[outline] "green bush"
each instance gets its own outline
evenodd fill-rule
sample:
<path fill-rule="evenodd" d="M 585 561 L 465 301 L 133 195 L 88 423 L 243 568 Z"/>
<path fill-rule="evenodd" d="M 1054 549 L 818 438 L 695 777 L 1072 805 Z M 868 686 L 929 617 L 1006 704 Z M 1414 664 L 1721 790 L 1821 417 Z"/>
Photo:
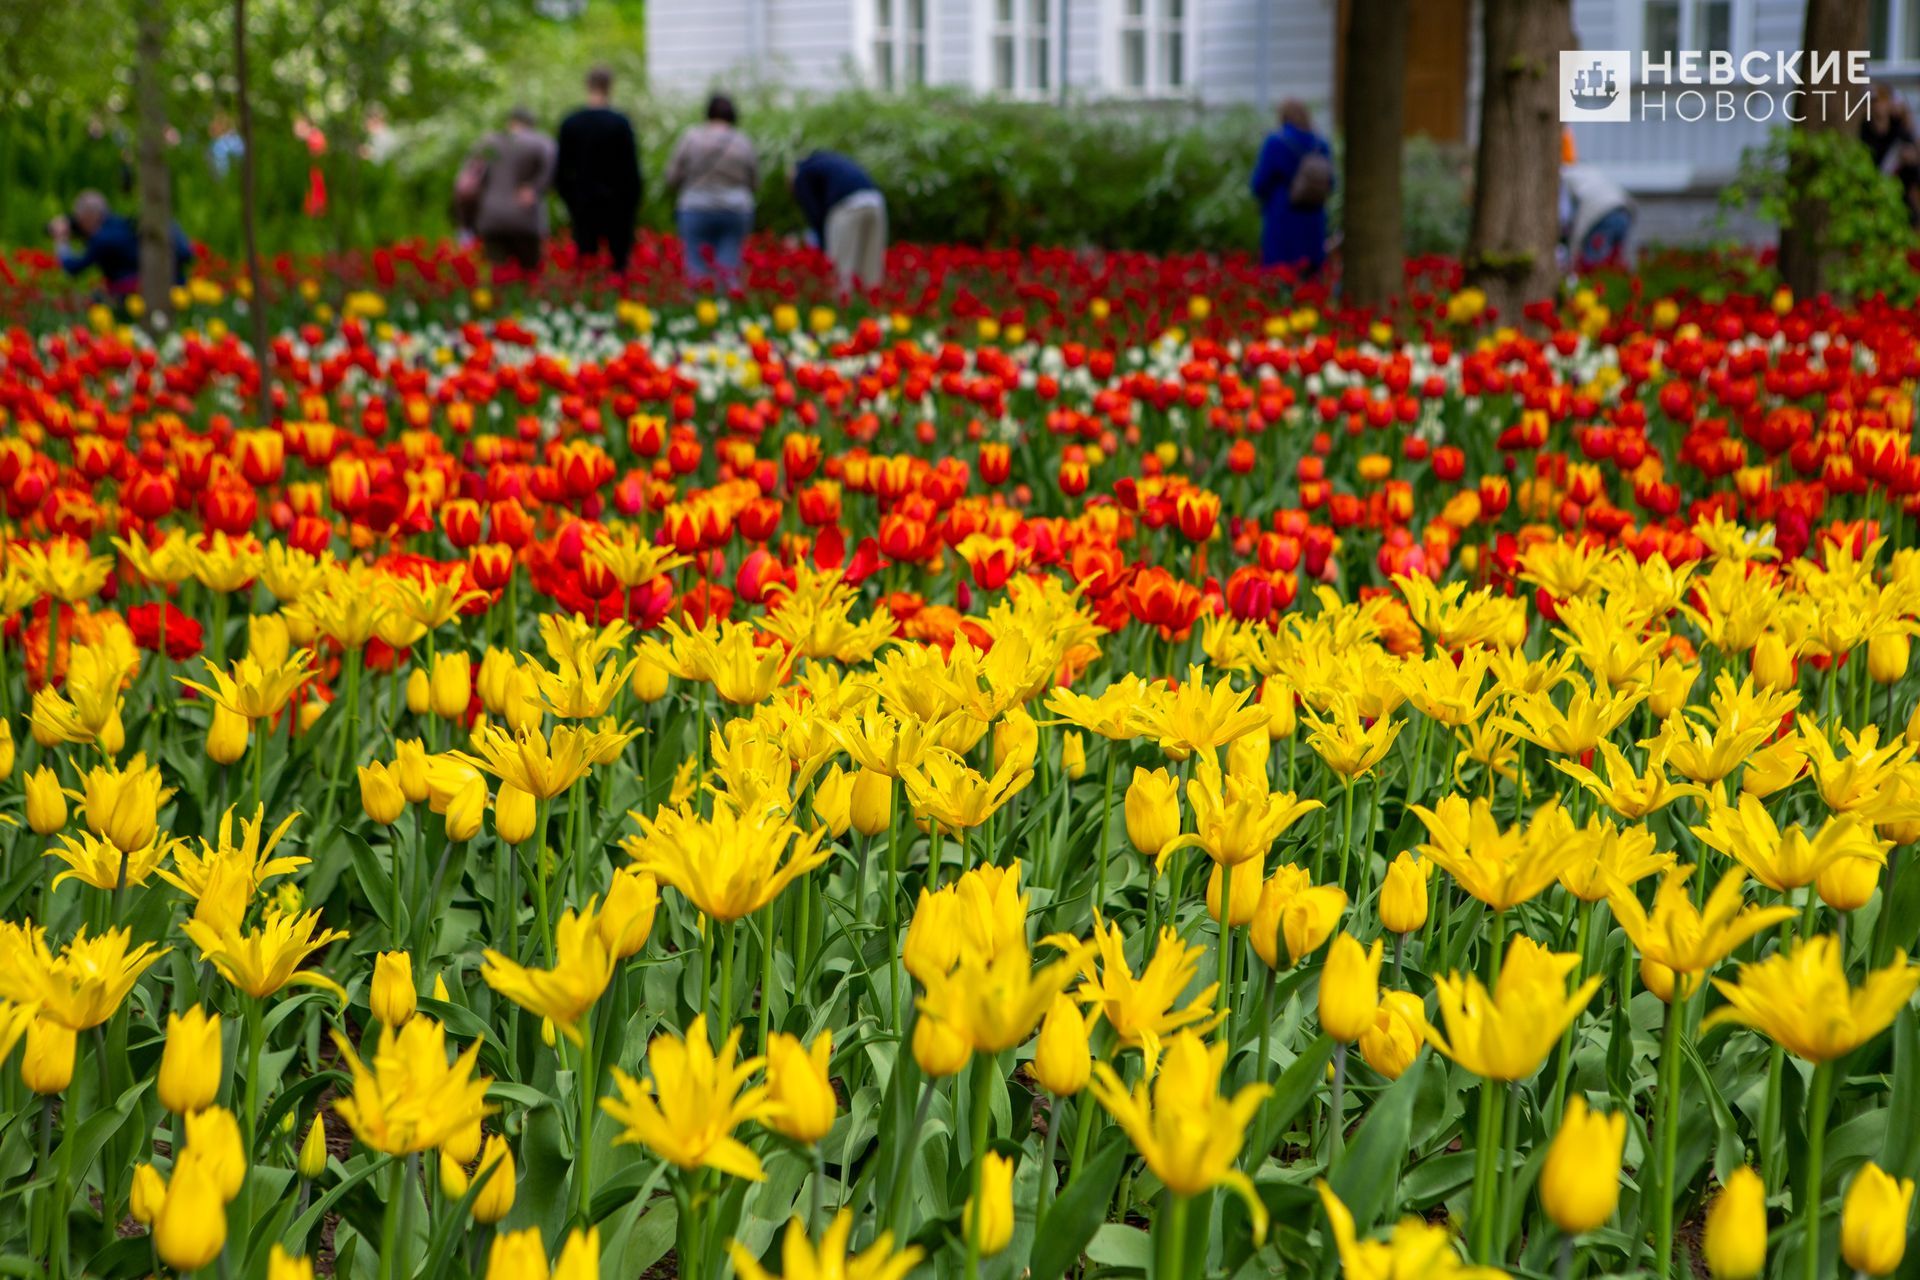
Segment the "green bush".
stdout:
<path fill-rule="evenodd" d="M 888 193 L 894 237 L 922 242 L 1083 247 L 1159 252 L 1249 250 L 1258 243 L 1259 213 L 1246 184 L 1267 123 L 1251 108 L 1194 111 L 1099 104 L 1043 105 L 1004 102 L 945 91 L 896 96 L 851 91 L 822 97 L 743 97 L 741 122 L 763 156 L 760 226 L 795 233 L 803 223 L 786 189 L 787 166 L 811 148 L 828 147 L 858 157 Z M 263 114 L 256 132 L 263 244 L 269 252 L 307 251 L 447 234 L 449 189 L 462 154 L 516 102 L 553 121 L 578 100 L 577 60 L 526 58 L 541 70 L 400 130 L 401 145 L 380 165 L 332 154 L 324 164 L 333 204 L 326 220 L 308 219 L 300 209 L 311 161 L 285 118 Z M 0 187 L 35 195 L 0 208 L 0 242 L 34 243 L 46 219 L 79 187 L 97 185 L 128 205 L 114 136 L 89 140 L 86 116 L 52 111 L 0 124 Z M 1464 241 L 1467 208 L 1456 154 L 1417 140 L 1407 150 L 1407 232 L 1409 253 L 1457 253 Z M 172 153 L 176 206 L 181 225 L 220 254 L 236 254 L 240 243 L 237 173 L 218 178 L 207 164 L 203 137 L 189 137 Z M 700 115 L 693 100 L 623 100 L 640 134 L 648 191 L 642 222 L 663 231 L 672 225 L 671 200 L 658 181 L 677 135 Z"/>

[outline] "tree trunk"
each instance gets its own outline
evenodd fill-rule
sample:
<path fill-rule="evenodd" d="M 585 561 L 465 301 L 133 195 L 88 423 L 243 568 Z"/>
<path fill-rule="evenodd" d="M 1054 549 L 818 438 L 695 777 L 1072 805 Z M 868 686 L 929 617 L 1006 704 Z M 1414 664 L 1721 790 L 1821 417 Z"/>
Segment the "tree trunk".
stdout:
<path fill-rule="evenodd" d="M 1798 297 L 1816 296 L 1823 288 L 1827 212 L 1824 202 L 1810 197 L 1795 200 L 1780 234 L 1778 265 L 1784 284 Z M 1868 5 L 1855 0 L 1808 0 L 1802 39 L 1803 65 L 1811 74 L 1822 54 L 1867 48 Z M 1833 60 L 1831 74 L 1808 80 L 1805 95 L 1796 101 L 1803 118 L 1794 127 L 1802 137 L 1822 131 L 1850 127 L 1846 117 L 1845 57 Z M 1811 184 L 1806 168 L 1816 162 L 1809 156 L 1789 153 L 1789 190 L 1806 191 Z M 1837 91 L 1826 97 L 1814 91 L 1821 89 Z"/>
<path fill-rule="evenodd" d="M 247 0 L 233 0 L 233 42 L 234 48 L 236 124 L 242 146 L 241 165 L 242 220 L 250 295 L 248 302 L 252 348 L 257 367 L 256 407 L 259 425 L 265 425 L 270 417 L 269 379 L 270 367 L 265 306 L 266 302 L 257 236 L 255 143 L 252 126 L 246 35 Z"/>
<path fill-rule="evenodd" d="M 171 188 L 165 150 L 164 58 L 167 35 L 165 6 L 158 0 L 136 0 L 133 13 L 136 42 L 133 72 L 136 116 L 139 249 L 139 289 L 149 317 L 159 317 L 171 309 L 171 291 L 175 277 Z"/>
<path fill-rule="evenodd" d="M 1483 69 L 1471 232 L 1466 264 L 1468 284 L 1480 287 L 1505 320 L 1516 323 L 1525 304 L 1552 296 L 1557 278 L 1559 125 L 1558 120 L 1558 54 L 1572 44 L 1570 0 L 1483 0 Z"/>
<path fill-rule="evenodd" d="M 1381 307 L 1401 292 L 1404 279 L 1404 248 L 1402 218 L 1402 165 L 1409 0 L 1353 0 L 1348 16 L 1341 111 L 1344 140 L 1344 207 L 1342 219 L 1342 286 L 1347 304 L 1362 307 Z"/>

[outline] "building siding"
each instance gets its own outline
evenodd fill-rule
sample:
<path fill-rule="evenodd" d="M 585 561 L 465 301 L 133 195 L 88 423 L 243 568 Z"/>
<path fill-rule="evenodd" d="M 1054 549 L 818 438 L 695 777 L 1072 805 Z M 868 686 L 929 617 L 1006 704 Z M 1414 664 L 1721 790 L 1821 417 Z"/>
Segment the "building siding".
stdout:
<path fill-rule="evenodd" d="M 1317 119 L 1331 119 L 1334 79 L 1335 0 L 1264 0 L 1270 7 L 1267 48 L 1261 49 L 1261 0 L 1195 0 L 1199 27 L 1195 87 L 1199 100 L 1207 106 L 1258 102 L 1261 95 L 1261 64 L 1267 67 L 1267 96 L 1271 103 L 1292 96 L 1306 101 Z"/>
<path fill-rule="evenodd" d="M 744 62 L 746 54 L 747 0 L 652 0 L 647 9 L 647 61 L 650 86 L 655 90 L 671 93 L 697 93 L 711 88 Z"/>
<path fill-rule="evenodd" d="M 853 5 L 863 0 L 747 0 L 767 5 L 769 40 L 768 78 L 781 86 L 806 91 L 822 91 L 851 86 L 858 78 L 854 37 Z"/>

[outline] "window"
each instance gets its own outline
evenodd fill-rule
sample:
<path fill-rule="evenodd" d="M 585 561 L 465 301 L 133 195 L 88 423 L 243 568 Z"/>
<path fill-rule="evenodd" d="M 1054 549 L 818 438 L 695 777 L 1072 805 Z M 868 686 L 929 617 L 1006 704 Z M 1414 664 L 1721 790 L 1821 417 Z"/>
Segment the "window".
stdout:
<path fill-rule="evenodd" d="M 1734 49 L 1734 27 L 1733 0 L 1646 0 L 1643 7 L 1642 48 L 1657 61 L 1662 54 L 1687 50 L 1708 51 Z"/>
<path fill-rule="evenodd" d="M 1135 95 L 1176 95 L 1187 91 L 1190 79 L 1187 59 L 1190 37 L 1187 25 L 1191 0 L 1111 0 L 1113 17 L 1112 62 L 1108 78 L 1109 86 L 1117 92 Z"/>
<path fill-rule="evenodd" d="M 1055 42 L 1056 0 L 984 0 L 984 6 L 975 11 L 983 16 L 985 35 L 984 47 L 975 46 L 983 56 L 975 76 L 980 88 L 999 94 L 1020 97 L 1043 97 L 1051 92 L 1055 84 L 1057 50 Z"/>
<path fill-rule="evenodd" d="M 881 89 L 919 88 L 927 82 L 927 8 L 932 0 L 860 0 L 860 13 L 865 13 L 868 26 L 863 46 L 869 78 Z"/>
<path fill-rule="evenodd" d="M 925 86 L 928 76 L 928 36 L 930 0 L 862 0 L 870 24 L 866 44 L 867 63 L 871 81 L 884 91 Z"/>
<path fill-rule="evenodd" d="M 1920 0 L 1872 0 L 1869 31 L 1873 60 L 1877 62 L 1910 63 L 1920 62 Z"/>

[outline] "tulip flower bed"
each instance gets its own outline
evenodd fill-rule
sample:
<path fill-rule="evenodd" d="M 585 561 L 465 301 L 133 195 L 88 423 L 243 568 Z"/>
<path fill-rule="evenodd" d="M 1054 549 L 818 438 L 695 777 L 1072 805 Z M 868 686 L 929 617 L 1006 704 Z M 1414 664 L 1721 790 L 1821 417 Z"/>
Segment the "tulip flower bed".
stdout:
<path fill-rule="evenodd" d="M 232 279 L 199 279 L 158 342 L 41 291 L 25 254 L 0 351 L 0 713 L 0 1271 L 25 1275 L 546 1279 L 1201 1276 L 1901 1275 L 1919 1163 L 1920 679 L 1907 662 L 1920 605 L 1920 460 L 1910 456 L 1920 331 L 1913 313 L 1765 296 L 1651 296 L 1621 280 L 1503 329 L 1447 263 L 1422 264 L 1408 308 L 1384 318 L 1289 302 L 1238 262 L 900 249 L 881 298 L 830 309 L 817 257 L 763 248 L 736 298 L 689 295 L 650 243 L 631 291 L 486 278 L 468 256 L 410 245 L 368 261 L 284 265 L 269 369 L 252 363 Z M 298 282 L 369 276 L 335 311 Z"/>

